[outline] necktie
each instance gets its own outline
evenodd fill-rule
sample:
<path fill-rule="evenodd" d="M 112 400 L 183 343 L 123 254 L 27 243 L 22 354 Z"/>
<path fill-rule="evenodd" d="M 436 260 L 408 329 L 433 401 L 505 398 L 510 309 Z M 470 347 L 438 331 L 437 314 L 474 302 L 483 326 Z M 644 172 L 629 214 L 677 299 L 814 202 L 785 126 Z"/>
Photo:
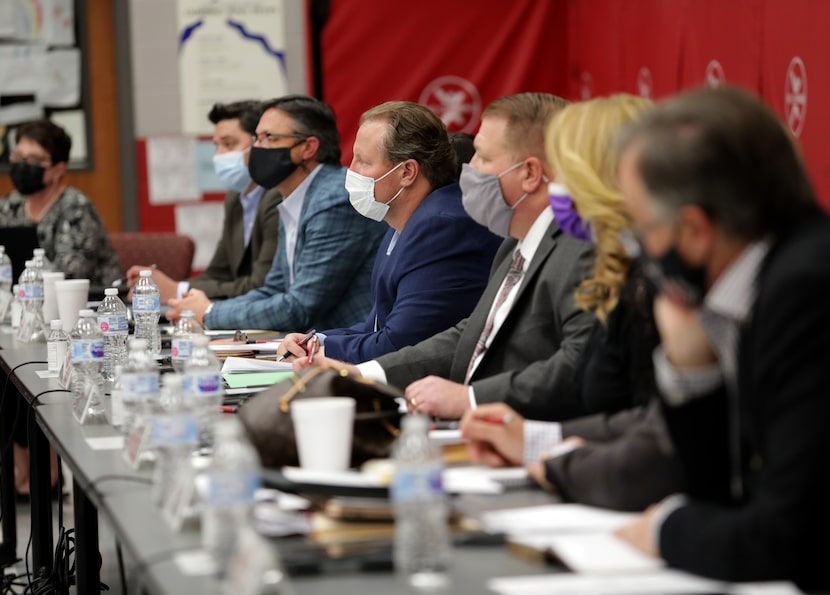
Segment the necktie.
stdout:
<path fill-rule="evenodd" d="M 494 303 L 494 307 L 491 308 L 487 321 L 477 342 L 472 356 L 469 363 L 465 382 L 469 382 L 474 369 L 474 365 L 478 358 L 486 349 L 487 340 L 493 329 L 496 312 L 500 309 L 510 292 L 523 276 L 524 259 L 519 249 L 517 249 L 514 254 L 513 259 Z"/>

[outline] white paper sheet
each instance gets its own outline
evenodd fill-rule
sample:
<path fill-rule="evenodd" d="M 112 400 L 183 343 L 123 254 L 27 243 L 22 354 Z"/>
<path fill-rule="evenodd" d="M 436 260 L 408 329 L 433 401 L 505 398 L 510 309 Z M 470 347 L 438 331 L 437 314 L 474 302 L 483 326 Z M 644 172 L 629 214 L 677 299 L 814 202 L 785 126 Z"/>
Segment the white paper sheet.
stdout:
<path fill-rule="evenodd" d="M 151 204 L 167 204 L 183 201 L 194 201 L 199 200 L 201 196 L 197 188 L 195 170 L 195 142 L 192 138 L 182 137 L 154 137 L 147 140 L 147 161 L 149 184 L 149 200 Z"/>
<path fill-rule="evenodd" d="M 288 362 L 277 362 L 272 360 L 268 360 L 252 358 L 241 358 L 232 356 L 225 358 L 221 372 L 225 373 L 258 371 L 275 372 L 285 371 L 289 372 L 293 371 L 293 365 Z"/>
<path fill-rule="evenodd" d="M 491 532 L 501 532 L 517 535 L 537 533 L 611 531 L 633 520 L 637 515 L 633 513 L 626 513 L 578 504 L 555 504 L 491 511 L 484 514 L 482 519 L 484 529 Z"/>
<path fill-rule="evenodd" d="M 565 573 L 518 577 L 502 577 L 490 579 L 487 588 L 501 595 L 579 595 L 684 595 L 721 593 L 735 595 L 797 595 L 802 593 L 791 584 L 782 582 L 729 584 L 709 580 L 678 571 L 665 569 L 661 571 L 607 576 L 569 574 Z"/>
<path fill-rule="evenodd" d="M 212 126 L 205 116 L 215 102 L 237 101 L 241 97 L 265 99 L 283 95 L 288 91 L 287 76 L 284 65 L 284 29 L 283 0 L 178 0 L 177 5 L 182 127 L 185 133 L 207 135 L 211 134 Z"/>
<path fill-rule="evenodd" d="M 484 466 L 470 465 L 471 466 L 449 467 L 442 473 L 442 480 L 446 491 L 453 493 L 503 493 L 507 487 L 525 485 L 532 481 L 523 467 L 501 468 L 492 468 Z"/>

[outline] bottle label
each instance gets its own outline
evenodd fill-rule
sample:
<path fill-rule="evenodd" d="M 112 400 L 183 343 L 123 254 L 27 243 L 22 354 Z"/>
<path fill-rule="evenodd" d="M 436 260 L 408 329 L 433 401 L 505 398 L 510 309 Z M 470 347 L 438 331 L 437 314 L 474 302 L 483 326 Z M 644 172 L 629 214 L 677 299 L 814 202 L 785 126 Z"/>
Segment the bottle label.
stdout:
<path fill-rule="evenodd" d="M 238 505 L 251 505 L 254 501 L 254 495 L 260 484 L 258 473 L 248 470 L 233 469 L 225 471 L 209 472 L 209 486 L 207 494 L 207 500 L 211 506 L 220 507 L 226 507 Z"/>
<path fill-rule="evenodd" d="M 98 316 L 98 323 L 101 331 L 105 334 L 124 334 L 128 332 L 128 324 L 126 314 L 121 314 L 119 315 L 102 315 Z"/>
<path fill-rule="evenodd" d="M 143 296 L 134 295 L 132 300 L 133 312 L 160 312 L 160 296 L 158 294 Z"/>
<path fill-rule="evenodd" d="M 174 338 L 171 343 L 172 355 L 173 359 L 185 359 L 189 358 L 192 352 L 192 347 L 193 343 L 191 337 L 182 337 L 180 338 Z"/>
<path fill-rule="evenodd" d="M 19 285 L 19 295 L 21 299 L 28 300 L 43 299 L 43 285 L 35 283 L 33 284 L 28 283 L 26 284 Z"/>
<path fill-rule="evenodd" d="M 142 372 L 140 373 L 122 373 L 121 379 L 123 402 L 131 404 L 136 404 L 145 400 L 147 397 L 159 394 L 159 376 L 158 372 Z"/>
<path fill-rule="evenodd" d="M 59 373 L 62 364 L 66 356 L 67 345 L 67 341 L 61 340 L 51 340 L 47 342 L 47 370 L 50 372 Z"/>
<path fill-rule="evenodd" d="M 88 362 L 104 358 L 104 344 L 103 340 L 95 339 L 80 339 L 71 341 L 71 362 Z"/>
<path fill-rule="evenodd" d="M 192 415 L 183 413 L 184 414 L 171 414 L 157 415 L 152 417 L 152 439 L 154 444 L 158 446 L 174 447 L 179 446 L 194 445 L 198 444 L 198 426 L 196 418 Z"/>
<path fill-rule="evenodd" d="M 208 395 L 212 395 L 220 392 L 222 387 L 221 382 L 221 375 L 217 372 L 207 372 L 203 373 L 193 373 L 185 375 L 184 386 L 186 393 L 196 396 Z"/>
<path fill-rule="evenodd" d="M 442 472 L 443 466 L 439 464 L 426 464 L 422 465 L 400 465 L 396 467 L 394 480 L 391 492 L 392 499 L 396 502 L 411 502 L 425 500 L 434 500 L 444 498 L 444 493 L 442 479 Z"/>
<path fill-rule="evenodd" d="M 12 267 L 10 264 L 4 264 L 0 266 L 0 282 L 12 282 L 12 274 L 13 276 Z"/>

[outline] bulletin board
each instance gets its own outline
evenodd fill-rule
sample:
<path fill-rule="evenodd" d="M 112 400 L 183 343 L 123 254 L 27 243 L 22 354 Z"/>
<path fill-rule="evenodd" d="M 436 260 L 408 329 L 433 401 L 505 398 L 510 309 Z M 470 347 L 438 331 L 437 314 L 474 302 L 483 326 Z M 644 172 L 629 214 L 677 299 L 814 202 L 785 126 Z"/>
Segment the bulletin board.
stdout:
<path fill-rule="evenodd" d="M 15 130 L 21 123 L 46 117 L 64 128 L 73 140 L 68 167 L 72 170 L 93 170 L 90 100 L 87 59 L 87 0 L 4 0 L 0 5 L 0 172 L 8 171 L 9 157 L 14 148 Z"/>

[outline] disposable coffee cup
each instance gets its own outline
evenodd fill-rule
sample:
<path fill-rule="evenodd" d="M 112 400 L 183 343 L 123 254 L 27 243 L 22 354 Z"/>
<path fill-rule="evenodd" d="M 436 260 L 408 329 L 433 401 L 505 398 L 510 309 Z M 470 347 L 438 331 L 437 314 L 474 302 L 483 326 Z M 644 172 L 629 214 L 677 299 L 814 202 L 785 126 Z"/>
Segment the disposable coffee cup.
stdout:
<path fill-rule="evenodd" d="M 58 317 L 62 322 L 63 328 L 65 332 L 70 332 L 75 325 L 79 317 L 79 311 L 87 307 L 90 281 L 89 279 L 72 279 L 68 280 L 55 280 L 55 290 L 58 312 Z"/>
<path fill-rule="evenodd" d="M 318 397 L 291 401 L 291 412 L 295 433 L 300 464 L 302 468 L 326 471 L 346 471 L 350 465 L 355 407 L 355 400 L 348 397 Z"/>

